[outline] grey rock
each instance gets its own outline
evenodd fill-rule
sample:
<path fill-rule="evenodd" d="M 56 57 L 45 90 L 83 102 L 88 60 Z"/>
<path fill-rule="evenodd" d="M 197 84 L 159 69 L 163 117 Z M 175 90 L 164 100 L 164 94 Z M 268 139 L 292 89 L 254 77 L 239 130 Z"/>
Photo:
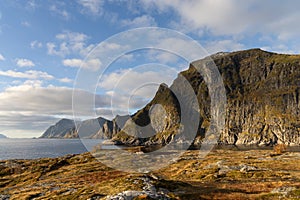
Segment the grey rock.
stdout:
<path fill-rule="evenodd" d="M 2 194 L 0 194 L 0 200 L 9 200 L 10 199 L 10 195 Z"/>
<path fill-rule="evenodd" d="M 240 172 L 245 172 L 256 171 L 259 169 L 253 166 L 245 165 L 240 165 L 241 169 L 240 167 Z"/>
<path fill-rule="evenodd" d="M 285 186 L 277 188 L 276 188 L 271 191 L 271 193 L 279 193 L 285 196 L 289 194 L 287 193 L 289 193 L 297 189 L 294 187 L 283 187 Z"/>

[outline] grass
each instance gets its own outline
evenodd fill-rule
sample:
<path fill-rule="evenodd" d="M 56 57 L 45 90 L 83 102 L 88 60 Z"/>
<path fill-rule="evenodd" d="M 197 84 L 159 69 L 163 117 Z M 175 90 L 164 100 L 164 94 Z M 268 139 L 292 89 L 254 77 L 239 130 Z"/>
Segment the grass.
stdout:
<path fill-rule="evenodd" d="M 211 152 L 203 159 L 199 159 L 199 151 L 188 151 L 176 162 L 162 169 L 151 172 L 160 178 L 152 182 L 157 189 L 162 188 L 169 190 L 169 196 L 175 199 L 195 199 L 199 198 L 208 199 L 270 199 L 280 197 L 281 194 L 274 194 L 270 192 L 274 189 L 283 186 L 297 188 L 289 193 L 286 199 L 299 199 L 300 187 L 300 178 L 299 153 L 286 152 L 280 155 L 280 159 L 277 157 L 271 157 L 272 150 L 259 150 L 239 151 L 219 149 Z M 130 174 L 109 168 L 95 160 L 89 153 L 80 155 L 66 156 L 62 158 L 31 160 L 19 160 L 15 162 L 0 161 L 0 194 L 8 194 L 13 199 L 87 199 L 93 196 L 104 197 L 107 195 L 113 195 L 128 190 L 143 190 L 143 182 L 139 179 L 144 174 Z M 233 168 L 241 164 L 254 166 L 259 170 L 255 171 L 243 172 Z M 222 175 L 218 175 L 222 167 L 226 166 L 232 169 Z M 136 199 L 150 199 L 146 196 L 141 196 Z M 22 171 L 14 170 L 19 167 Z M 7 163 L 15 163 L 8 166 Z"/>
<path fill-rule="evenodd" d="M 285 152 L 286 152 L 287 148 L 288 147 L 284 144 L 278 144 L 276 145 L 275 145 L 273 149 L 275 153 L 275 154 L 280 155 Z"/>

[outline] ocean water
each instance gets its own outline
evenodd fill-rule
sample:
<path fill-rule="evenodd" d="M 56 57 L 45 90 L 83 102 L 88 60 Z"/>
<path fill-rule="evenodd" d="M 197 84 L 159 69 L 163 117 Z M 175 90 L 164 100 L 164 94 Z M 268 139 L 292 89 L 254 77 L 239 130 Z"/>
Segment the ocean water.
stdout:
<path fill-rule="evenodd" d="M 0 139 L 0 160 L 15 159 L 23 159 L 50 158 L 63 156 L 69 154 L 78 154 L 83 153 L 88 151 L 87 149 L 91 150 L 95 146 L 103 140 L 95 139 L 85 139 L 83 146 L 81 139 Z M 113 148 L 113 146 L 106 146 L 106 148 Z"/>

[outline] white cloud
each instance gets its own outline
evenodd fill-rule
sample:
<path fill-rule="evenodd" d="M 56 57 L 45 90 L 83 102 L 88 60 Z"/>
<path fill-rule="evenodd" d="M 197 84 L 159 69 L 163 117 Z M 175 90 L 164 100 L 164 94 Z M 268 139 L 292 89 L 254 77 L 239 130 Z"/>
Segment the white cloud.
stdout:
<path fill-rule="evenodd" d="M 26 8 L 32 10 L 36 9 L 38 6 L 36 2 L 34 1 L 36 0 L 29 0 L 26 5 Z"/>
<path fill-rule="evenodd" d="M 30 27 L 31 25 L 28 21 L 24 21 L 20 23 L 22 24 L 21 25 L 25 27 Z"/>
<path fill-rule="evenodd" d="M 145 65 L 135 69 L 126 69 L 111 73 L 106 75 L 100 80 L 99 87 L 110 92 L 106 94 L 113 95 L 111 94 L 118 95 L 118 94 L 125 95 L 132 95 L 137 97 L 146 98 L 152 98 L 157 90 L 158 85 L 162 83 L 171 84 L 174 79 L 177 75 L 177 71 L 171 68 L 163 67 L 161 65 L 149 64 L 150 65 Z"/>
<path fill-rule="evenodd" d="M 17 133 L 13 134 L 13 130 L 22 130 L 27 133 L 34 129 L 37 137 L 51 124 L 57 121 L 55 118 L 60 118 L 64 116 L 73 116 L 72 98 L 73 92 L 73 88 L 51 86 L 43 87 L 41 81 L 35 80 L 29 80 L 20 85 L 14 86 L 7 88 L 2 92 L 0 92 L 0 123 L 1 131 L 7 129 L 9 130 L 5 131 L 11 133 L 11 136 L 17 136 Z M 96 111 L 104 117 L 111 118 L 111 112 L 109 112 L 111 104 L 111 97 L 108 95 L 97 95 L 81 90 L 75 90 L 77 101 L 81 104 L 76 108 L 76 113 L 80 115 L 76 117 L 91 118 L 96 116 L 89 116 Z M 121 106 L 126 106 L 124 99 L 121 99 L 116 102 L 117 103 L 116 107 Z M 146 103 L 141 100 L 135 100 L 134 103 L 140 106 Z M 124 113 L 124 110 L 117 113 Z M 93 103 L 95 99 L 95 105 Z"/>
<path fill-rule="evenodd" d="M 206 50 L 211 54 L 219 52 L 228 52 L 240 50 L 245 48 L 246 47 L 242 44 L 233 40 L 219 40 L 215 41 L 211 41 L 205 44 Z"/>
<path fill-rule="evenodd" d="M 142 27 L 157 26 L 156 22 L 154 18 L 148 15 L 145 15 L 137 17 L 132 20 L 129 19 L 123 20 L 121 22 L 122 25 L 125 26 L 132 28 Z"/>
<path fill-rule="evenodd" d="M 149 50 L 148 53 L 147 57 L 149 57 L 149 59 L 155 61 L 159 63 L 165 64 L 170 63 L 175 64 L 173 63 L 177 64 L 178 58 L 179 60 L 178 56 L 169 52 L 161 50 L 162 51 L 156 50 Z"/>
<path fill-rule="evenodd" d="M 77 0 L 78 4 L 82 6 L 82 12 L 89 15 L 98 16 L 102 15 L 104 11 L 103 7 L 104 3 L 104 1 L 102 0 Z"/>
<path fill-rule="evenodd" d="M 92 71 L 96 71 L 101 68 L 102 64 L 100 60 L 98 59 L 89 59 L 85 61 L 84 61 L 80 59 L 66 59 L 62 61 L 64 66 L 80 68 L 81 67 L 85 69 L 92 70 Z"/>
<path fill-rule="evenodd" d="M 41 79 L 50 80 L 54 79 L 54 77 L 45 72 L 32 70 L 27 71 L 23 72 L 21 72 L 10 70 L 6 70 L 8 71 L 0 71 L 0 76 L 5 76 L 15 78 L 35 79 Z"/>
<path fill-rule="evenodd" d="M 300 19 L 299 9 L 300 1 L 288 0 L 283 4 L 280 0 L 268 0 L 264 1 L 256 0 L 247 1 L 231 0 L 204 0 L 200 1 L 196 0 L 187 1 L 173 0 L 155 0 L 149 1 L 144 0 L 141 1 L 145 11 L 154 10 L 159 13 L 163 13 L 174 12 L 179 19 L 174 19 L 172 23 L 177 25 L 174 26 L 186 32 L 201 33 L 206 32 L 215 36 L 231 35 L 243 35 L 243 36 L 260 34 L 265 35 L 270 34 L 276 36 L 278 40 L 292 39 L 296 37 L 300 34 L 300 27 L 296 25 Z"/>
<path fill-rule="evenodd" d="M 70 41 L 70 43 L 84 42 L 88 37 L 85 34 L 76 32 L 70 32 L 66 31 L 62 33 L 56 35 L 56 38 L 60 40 L 65 40 Z"/>
<path fill-rule="evenodd" d="M 66 77 L 64 78 L 59 79 L 60 82 L 65 83 L 69 83 L 73 82 L 73 80 Z"/>
<path fill-rule="evenodd" d="M 35 40 L 30 43 L 30 47 L 34 49 L 35 48 L 40 48 L 44 45 L 42 43 L 36 40 Z"/>
<path fill-rule="evenodd" d="M 85 49 L 90 47 L 86 45 L 86 42 L 88 38 L 88 36 L 82 33 L 65 31 L 64 32 L 56 35 L 56 39 L 57 41 L 56 43 L 52 42 L 49 42 L 45 45 L 47 46 L 48 54 L 53 55 L 57 55 L 63 57 L 70 54 L 81 54 L 87 50 Z"/>
<path fill-rule="evenodd" d="M 33 61 L 26 59 L 22 58 L 18 58 L 17 60 L 16 58 L 16 62 L 17 66 L 22 67 L 34 67 L 35 65 L 33 62 Z"/>
<path fill-rule="evenodd" d="M 65 59 L 64 61 L 63 59 L 63 64 L 64 66 L 73 67 L 81 67 L 79 66 L 83 65 L 83 60 L 79 59 Z"/>
<path fill-rule="evenodd" d="M 63 19 L 68 20 L 70 17 L 69 11 L 68 13 L 65 9 L 57 7 L 56 5 L 51 5 L 49 9 L 49 10 L 62 17 Z"/>
<path fill-rule="evenodd" d="M 0 55 L 0 61 L 4 61 L 5 59 L 5 58 L 1 53 Z"/>
<path fill-rule="evenodd" d="M 13 86 L 6 89 L 0 95 L 0 112 L 12 112 L 21 113 L 19 112 L 35 115 L 35 114 L 40 115 L 50 115 L 54 116 L 65 115 L 72 115 L 72 98 L 73 88 L 59 87 L 52 86 L 42 87 L 39 81 L 27 81 L 22 84 L 17 86 Z M 82 96 L 82 101 L 80 102 L 85 102 L 85 98 L 89 95 L 93 95 L 83 91 L 78 91 Z M 98 99 L 98 104 L 101 104 L 107 107 L 108 103 L 105 98 L 101 99 Z M 83 110 L 82 113 L 89 113 Z"/>

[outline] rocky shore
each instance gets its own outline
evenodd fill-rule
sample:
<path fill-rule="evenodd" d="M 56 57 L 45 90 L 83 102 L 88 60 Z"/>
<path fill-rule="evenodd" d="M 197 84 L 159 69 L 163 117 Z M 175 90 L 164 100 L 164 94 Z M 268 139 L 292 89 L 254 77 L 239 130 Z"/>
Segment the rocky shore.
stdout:
<path fill-rule="evenodd" d="M 199 151 L 195 150 L 186 152 L 175 162 L 164 168 L 147 173 L 126 173 L 108 167 L 100 163 L 89 153 L 78 155 L 70 155 L 58 158 L 46 158 L 34 160 L 14 160 L 0 161 L 0 200 L 17 199 L 88 199 L 92 200 L 101 199 L 111 200 L 116 199 L 218 199 L 300 199 L 300 193 L 300 151 L 276 153 L 272 150 L 249 150 L 215 149 L 204 158 L 199 160 Z"/>

